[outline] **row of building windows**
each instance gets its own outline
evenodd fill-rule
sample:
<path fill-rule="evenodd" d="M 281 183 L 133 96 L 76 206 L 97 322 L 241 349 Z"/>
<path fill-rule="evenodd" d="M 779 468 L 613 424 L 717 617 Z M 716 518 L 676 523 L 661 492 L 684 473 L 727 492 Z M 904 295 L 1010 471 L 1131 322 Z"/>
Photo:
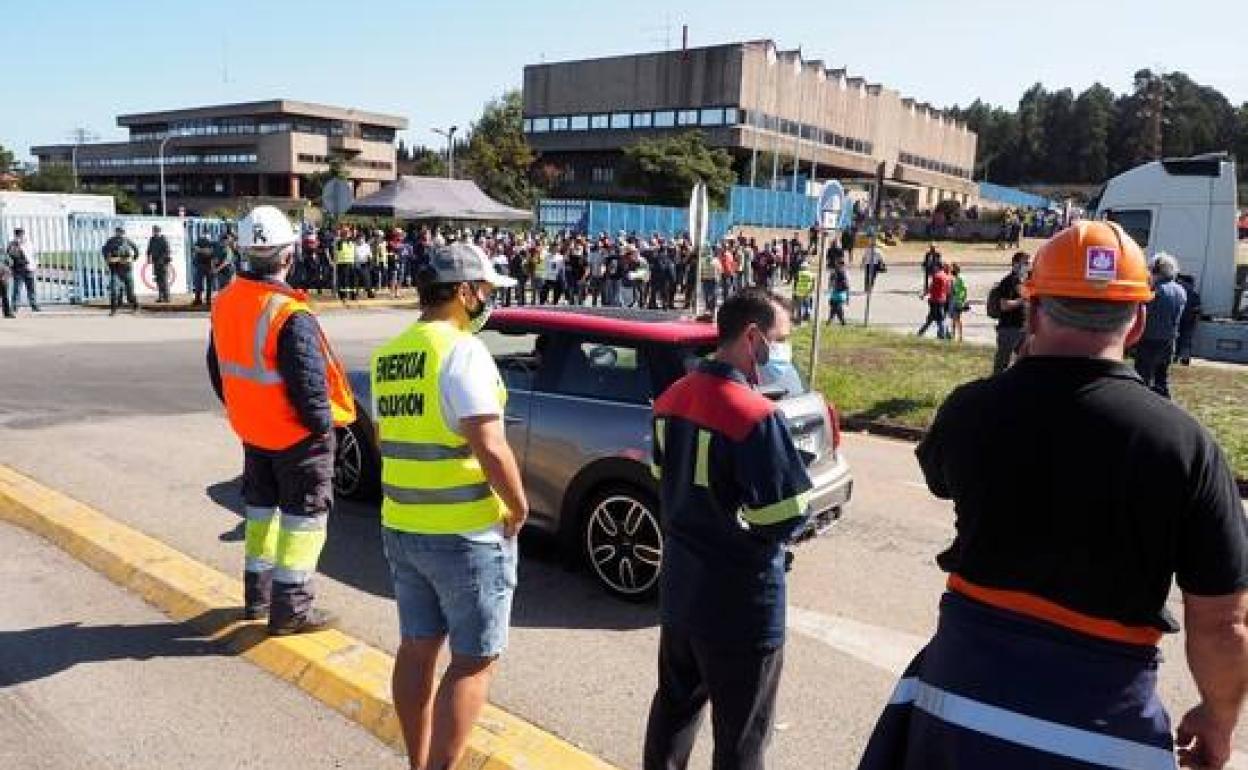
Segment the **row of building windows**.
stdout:
<path fill-rule="evenodd" d="M 786 119 L 759 111 L 743 111 L 742 123 L 759 129 L 796 137 L 806 141 L 864 155 L 871 155 L 874 149 L 873 143 L 867 140 L 846 136 L 827 129 Z"/>
<path fill-rule="evenodd" d="M 866 140 L 844 136 L 832 131 L 760 112 L 729 107 L 715 107 L 694 109 L 641 111 L 534 117 L 524 118 L 523 129 L 526 133 L 537 134 L 553 132 L 611 130 L 666 129 L 685 127 L 717 127 L 747 125 L 763 130 L 799 137 L 804 140 L 870 156 L 874 145 Z"/>
<path fill-rule="evenodd" d="M 311 118 L 275 119 L 246 117 L 242 118 L 220 118 L 177 121 L 164 125 L 135 126 L 131 129 L 130 138 L 131 142 L 158 141 L 170 137 L 267 134 L 293 132 L 325 136 L 348 136 L 368 141 L 393 142 L 395 135 L 394 128 Z"/>
<path fill-rule="evenodd" d="M 623 130 L 704 126 L 713 127 L 736 125 L 740 122 L 740 111 L 733 107 L 716 108 L 640 111 L 524 118 L 523 129 L 526 133 L 537 133 L 598 130 Z"/>
<path fill-rule="evenodd" d="M 900 152 L 899 157 L 899 163 L 925 170 L 966 179 L 971 179 L 969 170 L 905 152 Z"/>
<path fill-rule="evenodd" d="M 392 168 L 393 164 L 387 161 L 378 161 L 359 159 L 351 159 L 344 162 L 347 167 L 358 168 L 364 168 L 378 170 L 388 170 Z M 321 165 L 328 165 L 330 160 L 330 156 L 303 153 L 299 153 L 297 157 L 298 161 L 302 163 Z"/>
<path fill-rule="evenodd" d="M 164 159 L 165 166 L 192 165 L 241 165 L 258 163 L 258 155 L 253 152 L 214 152 L 212 153 L 167 155 Z M 134 157 L 99 158 L 82 159 L 77 162 L 78 168 L 100 168 L 160 166 L 160 156 L 136 156 Z"/>
<path fill-rule="evenodd" d="M 168 181 L 165 188 L 167 193 L 197 195 L 224 195 L 227 188 L 224 180 L 217 179 L 208 184 L 201 183 L 185 189 L 181 183 L 174 181 Z M 98 189 L 103 184 L 114 184 L 121 189 L 133 193 L 158 193 L 160 188 L 158 182 L 145 182 L 141 185 L 131 181 L 121 180 L 84 185 L 87 190 Z"/>

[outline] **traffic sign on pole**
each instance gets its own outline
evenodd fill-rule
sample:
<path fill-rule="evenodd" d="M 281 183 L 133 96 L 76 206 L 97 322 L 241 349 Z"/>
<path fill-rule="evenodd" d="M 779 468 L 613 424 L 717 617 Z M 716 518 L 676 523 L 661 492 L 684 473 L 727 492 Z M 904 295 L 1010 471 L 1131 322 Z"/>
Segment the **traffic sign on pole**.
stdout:
<path fill-rule="evenodd" d="M 325 211 L 332 216 L 336 217 L 340 216 L 350 209 L 354 202 L 354 195 L 351 184 L 348 180 L 335 178 L 328 181 L 324 186 L 322 193 L 322 204 Z"/>
<path fill-rule="evenodd" d="M 688 229 L 694 256 L 695 266 L 695 278 L 693 292 L 693 302 L 694 314 L 698 315 L 698 310 L 701 282 L 701 270 L 703 249 L 708 248 L 709 226 L 710 211 L 706 183 L 699 181 L 692 190 L 688 213 Z"/>
<path fill-rule="evenodd" d="M 831 180 L 825 184 L 820 197 L 818 219 L 818 236 L 816 242 L 816 254 L 817 266 L 811 319 L 813 324 L 808 374 L 810 387 L 815 388 L 815 376 L 817 371 L 819 351 L 821 343 L 821 310 L 826 294 L 825 287 L 826 259 L 824 245 L 828 236 L 836 238 L 841 225 L 844 208 L 845 196 L 843 186 L 835 180 Z"/>

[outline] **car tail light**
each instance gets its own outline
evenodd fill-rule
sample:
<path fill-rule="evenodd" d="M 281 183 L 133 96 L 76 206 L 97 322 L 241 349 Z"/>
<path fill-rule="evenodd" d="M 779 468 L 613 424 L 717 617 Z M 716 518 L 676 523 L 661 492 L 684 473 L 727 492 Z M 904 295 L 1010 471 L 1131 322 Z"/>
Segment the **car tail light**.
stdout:
<path fill-rule="evenodd" d="M 834 450 L 839 450 L 842 440 L 842 433 L 839 415 L 834 405 L 825 398 L 825 404 L 827 411 L 827 417 L 831 432 L 832 442 L 832 446 Z"/>

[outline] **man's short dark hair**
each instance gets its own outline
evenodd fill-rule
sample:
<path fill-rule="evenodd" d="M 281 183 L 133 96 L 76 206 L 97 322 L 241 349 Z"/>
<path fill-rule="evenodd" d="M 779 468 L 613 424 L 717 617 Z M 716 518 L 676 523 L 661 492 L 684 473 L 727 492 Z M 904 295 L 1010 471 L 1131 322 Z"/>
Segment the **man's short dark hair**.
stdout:
<path fill-rule="evenodd" d="M 717 318 L 720 346 L 725 345 L 739 338 L 750 324 L 756 324 L 765 332 L 775 327 L 778 309 L 788 313 L 787 302 L 768 290 L 756 287 L 751 287 L 742 290 L 731 296 L 719 309 Z"/>
<path fill-rule="evenodd" d="M 1022 262 L 1030 260 L 1030 255 L 1024 251 L 1018 251 L 1013 256 L 1011 262 L 1012 265 L 1016 265 Z"/>

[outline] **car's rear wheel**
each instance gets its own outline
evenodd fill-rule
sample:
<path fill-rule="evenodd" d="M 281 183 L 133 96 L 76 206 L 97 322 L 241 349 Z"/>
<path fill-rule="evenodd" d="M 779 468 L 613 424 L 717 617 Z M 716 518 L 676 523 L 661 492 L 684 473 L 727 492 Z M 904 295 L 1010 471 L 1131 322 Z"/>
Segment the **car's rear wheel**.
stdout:
<path fill-rule="evenodd" d="M 582 553 L 594 576 L 612 595 L 632 601 L 644 601 L 656 595 L 662 558 L 663 538 L 656 499 L 647 492 L 629 485 L 614 485 L 600 489 L 591 495 L 585 508 L 582 531 Z"/>
<path fill-rule="evenodd" d="M 333 479 L 335 494 L 341 498 L 363 501 L 372 501 L 377 498 L 380 488 L 380 461 L 374 446 L 370 430 L 362 421 L 358 420 L 348 426 L 337 429 L 337 444 Z"/>

